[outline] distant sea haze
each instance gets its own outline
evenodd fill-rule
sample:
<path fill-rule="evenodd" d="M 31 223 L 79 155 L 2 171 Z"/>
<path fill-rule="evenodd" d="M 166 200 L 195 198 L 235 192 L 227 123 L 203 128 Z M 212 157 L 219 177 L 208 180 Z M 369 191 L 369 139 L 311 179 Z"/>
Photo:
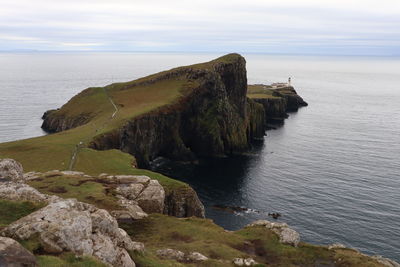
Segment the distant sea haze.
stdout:
<path fill-rule="evenodd" d="M 369 254 L 378 254 L 400 261 L 400 104 L 400 60 L 391 58 L 287 56 L 252 55 L 246 55 L 249 83 L 262 83 L 285 82 L 290 76 L 297 91 L 310 105 L 290 115 L 283 127 L 268 132 L 263 143 L 256 144 L 249 155 L 213 161 L 171 173 L 172 177 L 179 178 L 192 185 L 206 206 L 207 216 L 226 229 L 238 229 L 256 219 L 273 219 L 267 215 L 270 211 L 282 214 L 279 220 L 287 223 L 300 232 L 303 241 L 319 244 L 341 243 Z M 131 80 L 173 67 L 211 60 L 220 54 L 181 54 L 119 53 L 77 54 L 1 53 L 0 58 L 0 141 L 5 142 L 42 135 L 40 119 L 44 111 L 59 107 L 84 88 Z M 247 207 L 253 211 L 233 213 L 212 208 L 214 205 Z"/>

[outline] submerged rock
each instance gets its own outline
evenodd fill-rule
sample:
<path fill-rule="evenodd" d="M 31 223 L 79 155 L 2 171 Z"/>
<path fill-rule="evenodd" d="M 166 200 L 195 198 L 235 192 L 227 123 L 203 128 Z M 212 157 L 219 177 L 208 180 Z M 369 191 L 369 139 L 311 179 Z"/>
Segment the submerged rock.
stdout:
<path fill-rule="evenodd" d="M 0 267 L 34 267 L 38 266 L 35 256 L 16 241 L 10 238 L 4 237 L 0 237 Z"/>

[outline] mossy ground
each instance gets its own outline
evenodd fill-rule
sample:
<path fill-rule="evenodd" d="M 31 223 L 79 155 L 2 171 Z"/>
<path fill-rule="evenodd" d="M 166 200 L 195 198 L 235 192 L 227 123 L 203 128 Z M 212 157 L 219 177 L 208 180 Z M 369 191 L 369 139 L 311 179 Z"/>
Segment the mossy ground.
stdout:
<path fill-rule="evenodd" d="M 11 223 L 43 207 L 43 205 L 25 201 L 23 202 L 18 201 L 0 200 L 0 230 Z"/>
<path fill-rule="evenodd" d="M 369 260 L 364 256 L 353 250 L 347 249 L 340 249 L 330 250 L 326 247 L 300 243 L 297 248 L 280 243 L 276 234 L 264 227 L 248 227 L 238 231 L 227 231 L 216 225 L 211 220 L 196 218 L 178 218 L 157 214 L 152 214 L 148 218 L 138 221 L 133 224 L 121 224 L 120 227 L 124 228 L 134 239 L 145 243 L 146 249 L 145 254 L 131 254 L 138 266 L 232 266 L 232 259 L 239 257 L 244 258 L 254 258 L 262 266 L 286 267 L 299 266 L 303 267 L 320 266 L 358 267 L 363 266 L 375 267 L 382 266 L 373 260 Z M 156 255 L 156 250 L 170 248 L 180 250 L 186 253 L 196 251 L 206 256 L 210 259 L 202 263 L 176 263 L 159 259 Z"/>

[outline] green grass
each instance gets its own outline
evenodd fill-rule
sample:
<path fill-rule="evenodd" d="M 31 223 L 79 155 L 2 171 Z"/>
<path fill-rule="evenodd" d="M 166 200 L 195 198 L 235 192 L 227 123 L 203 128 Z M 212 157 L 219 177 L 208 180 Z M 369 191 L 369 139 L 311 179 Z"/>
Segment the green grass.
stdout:
<path fill-rule="evenodd" d="M 58 256 L 47 255 L 43 255 L 37 256 L 38 263 L 39 267 L 106 267 L 107 265 L 102 263 L 96 259 L 92 257 L 85 256 L 81 257 L 76 257 L 74 254 L 70 253 L 65 253 Z"/>
<path fill-rule="evenodd" d="M 159 259 L 156 254 L 157 249 L 171 248 L 186 252 L 199 252 L 208 257 L 208 261 L 196 264 L 193 266 L 232 266 L 231 262 L 235 257 L 254 258 L 262 266 L 286 267 L 299 266 L 306 267 L 318 264 L 329 264 L 336 261 L 335 266 L 342 267 L 357 267 L 361 266 L 374 267 L 384 267 L 373 260 L 369 259 L 355 251 L 349 249 L 329 250 L 325 247 L 312 245 L 301 242 L 297 248 L 281 244 L 276 234 L 264 227 L 255 227 L 245 228 L 235 232 L 227 231 L 216 225 L 211 220 L 196 218 L 178 218 L 157 214 L 153 214 L 148 217 L 133 224 L 120 224 L 135 240 L 145 243 L 146 250 L 145 254 L 132 253 L 132 258 L 141 266 L 182 266 L 176 263 L 171 265 L 171 262 Z"/>
<path fill-rule="evenodd" d="M 256 98 L 257 99 L 263 98 L 266 99 L 278 99 L 282 97 L 276 94 L 277 90 L 275 89 L 271 89 L 270 86 L 258 84 L 256 85 L 248 85 L 247 97 L 251 98 L 252 99 Z"/>
<path fill-rule="evenodd" d="M 23 202 L 18 201 L 0 200 L 0 230 L 11 223 L 43 207 L 43 205 L 25 201 Z"/>
<path fill-rule="evenodd" d="M 112 186 L 106 183 L 102 183 L 101 180 L 97 180 L 92 178 L 78 177 L 63 175 L 56 175 L 58 176 L 41 177 L 35 180 L 31 180 L 28 184 L 37 189 L 41 192 L 47 194 L 57 195 L 63 198 L 75 198 L 80 201 L 92 204 L 104 209 L 113 210 L 118 208 L 117 199 L 114 195 Z"/>

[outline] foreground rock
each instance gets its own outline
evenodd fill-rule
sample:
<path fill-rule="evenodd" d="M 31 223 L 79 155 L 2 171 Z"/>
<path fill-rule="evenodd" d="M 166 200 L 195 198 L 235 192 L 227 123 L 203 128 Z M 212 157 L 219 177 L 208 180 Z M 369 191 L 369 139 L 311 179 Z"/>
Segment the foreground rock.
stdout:
<path fill-rule="evenodd" d="M 36 267 L 37 265 L 35 256 L 14 240 L 10 238 L 4 237 L 0 237 L 0 267 Z"/>
<path fill-rule="evenodd" d="M 266 220 L 258 220 L 247 226 L 248 227 L 259 226 L 263 226 L 271 230 L 278 235 L 280 242 L 283 244 L 291 245 L 292 246 L 297 247 L 300 241 L 300 237 L 299 233 L 292 229 L 285 223 L 278 223 L 270 222 Z"/>
<path fill-rule="evenodd" d="M 21 164 L 16 161 L 12 159 L 0 159 L 0 180 L 7 181 L 12 181 L 16 182 L 23 181 L 23 169 Z"/>
<path fill-rule="evenodd" d="M 21 183 L 9 182 L 2 182 L 0 185 L 0 199 L 4 199 L 14 201 L 22 201 L 39 202 L 48 203 L 60 200 L 62 198 L 52 195 L 53 196 L 40 193 L 39 191 L 26 184 Z"/>
<path fill-rule="evenodd" d="M 70 251 L 78 255 L 88 255 L 93 256 L 110 265 L 117 266 L 131 267 L 135 265 L 126 250 L 143 250 L 143 244 L 133 242 L 124 230 L 120 229 L 116 220 L 105 210 L 99 209 L 92 205 L 80 202 L 74 199 L 67 199 L 51 203 L 47 206 L 11 224 L 2 231 L 1 235 L 21 240 L 27 240 L 33 238 L 38 238 L 44 252 L 49 253 L 60 253 L 64 251 Z"/>

